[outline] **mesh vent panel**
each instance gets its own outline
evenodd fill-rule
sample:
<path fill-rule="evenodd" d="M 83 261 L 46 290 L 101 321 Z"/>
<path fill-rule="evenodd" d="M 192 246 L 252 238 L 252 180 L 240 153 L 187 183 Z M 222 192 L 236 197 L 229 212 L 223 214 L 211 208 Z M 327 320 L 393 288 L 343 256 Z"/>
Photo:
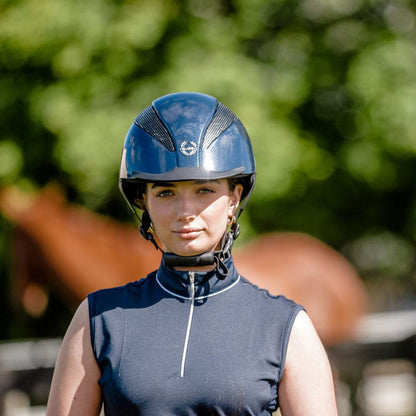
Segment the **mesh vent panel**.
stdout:
<path fill-rule="evenodd" d="M 218 136 L 230 126 L 237 118 L 235 114 L 223 104 L 219 103 L 212 119 L 206 131 L 202 147 L 204 150 L 208 148 Z"/>
<path fill-rule="evenodd" d="M 174 143 L 169 133 L 151 106 L 149 106 L 138 115 L 134 121 L 136 125 L 137 125 L 150 135 L 160 142 L 162 144 L 170 151 L 174 151 L 175 149 Z"/>

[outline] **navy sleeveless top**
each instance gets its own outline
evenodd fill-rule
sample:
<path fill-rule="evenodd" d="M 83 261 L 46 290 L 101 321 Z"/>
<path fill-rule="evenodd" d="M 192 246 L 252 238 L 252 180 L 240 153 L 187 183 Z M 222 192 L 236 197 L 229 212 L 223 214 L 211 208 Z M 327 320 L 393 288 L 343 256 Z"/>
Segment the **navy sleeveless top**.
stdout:
<path fill-rule="evenodd" d="M 101 370 L 100 384 L 106 416 L 209 415 L 269 415 L 278 408 L 278 387 L 282 375 L 291 327 L 298 312 L 303 308 L 282 296 L 273 296 L 241 277 L 234 268 L 232 259 L 227 259 L 228 275 L 223 281 L 217 278 L 215 271 L 206 273 L 178 272 L 163 265 L 144 279 L 120 287 L 101 290 L 88 295 L 90 315 L 91 338 L 94 354 Z"/>

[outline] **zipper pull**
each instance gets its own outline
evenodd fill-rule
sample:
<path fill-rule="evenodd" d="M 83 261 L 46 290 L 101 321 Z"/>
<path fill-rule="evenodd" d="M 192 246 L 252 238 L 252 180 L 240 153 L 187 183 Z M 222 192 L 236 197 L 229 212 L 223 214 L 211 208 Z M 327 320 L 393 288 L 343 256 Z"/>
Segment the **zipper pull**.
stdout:
<path fill-rule="evenodd" d="M 189 272 L 190 284 L 190 293 L 191 301 L 194 302 L 195 296 L 195 272 L 191 271 Z"/>

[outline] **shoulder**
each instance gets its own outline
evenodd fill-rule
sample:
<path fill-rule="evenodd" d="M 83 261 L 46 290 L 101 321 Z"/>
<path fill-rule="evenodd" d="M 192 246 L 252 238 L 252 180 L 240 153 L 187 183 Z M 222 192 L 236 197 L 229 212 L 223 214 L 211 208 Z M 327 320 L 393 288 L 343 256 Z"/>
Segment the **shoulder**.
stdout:
<path fill-rule="evenodd" d="M 56 363 L 48 402 L 47 415 L 66 414 L 98 414 L 101 403 L 100 391 L 98 387 L 98 381 L 100 374 L 92 349 L 89 334 L 88 304 L 85 299 L 80 305 L 75 313 L 66 333 L 61 346 Z"/>
<path fill-rule="evenodd" d="M 301 311 L 297 316 L 293 324 L 290 336 L 287 352 L 287 357 L 282 380 L 279 388 L 279 392 L 282 414 L 295 415 L 301 415 L 305 414 L 312 409 L 314 414 L 329 415 L 333 416 L 337 414 L 331 367 L 324 347 L 309 317 L 305 312 Z M 313 386 L 310 385 L 310 380 L 314 380 Z"/>
<path fill-rule="evenodd" d="M 131 302 L 134 302 L 134 297 L 143 289 L 150 284 L 155 281 L 153 272 L 146 277 L 136 281 L 128 283 L 124 285 L 115 287 L 101 289 L 91 293 L 87 296 L 87 300 L 91 317 L 106 310 L 115 308 L 119 306 L 123 306 L 128 307 Z"/>
<path fill-rule="evenodd" d="M 260 302 L 266 305 L 270 305 L 275 308 L 281 308 L 292 311 L 296 315 L 300 310 L 304 310 L 303 306 L 290 299 L 286 297 L 282 294 L 278 295 L 274 295 L 270 293 L 267 289 L 261 288 L 250 281 L 244 277 L 240 276 L 240 280 L 242 288 L 246 289 L 247 295 Z M 260 301 L 263 300 L 263 302 Z"/>
<path fill-rule="evenodd" d="M 302 363 L 309 363 L 308 368 L 311 368 L 310 362 L 316 362 L 317 359 L 325 361 L 326 366 L 326 352 L 324 347 L 310 318 L 305 311 L 301 311 L 295 318 L 290 335 L 287 356 L 287 367 L 289 371 L 298 367 L 302 368 Z"/>
<path fill-rule="evenodd" d="M 252 319 L 256 319 L 260 322 L 266 322 L 270 332 L 282 334 L 284 341 L 284 346 L 286 346 L 294 323 L 300 312 L 306 310 L 303 306 L 288 298 L 283 295 L 272 295 L 268 290 L 260 288 L 241 276 L 241 288 L 236 302 L 243 305 L 244 309 L 249 312 Z"/>
<path fill-rule="evenodd" d="M 319 351 L 323 350 L 322 344 L 317 333 L 313 324 L 310 318 L 305 311 L 301 311 L 297 316 L 294 322 L 291 334 L 290 346 L 295 353 L 299 349 L 304 351 L 303 346 L 312 342 L 313 344 Z"/>

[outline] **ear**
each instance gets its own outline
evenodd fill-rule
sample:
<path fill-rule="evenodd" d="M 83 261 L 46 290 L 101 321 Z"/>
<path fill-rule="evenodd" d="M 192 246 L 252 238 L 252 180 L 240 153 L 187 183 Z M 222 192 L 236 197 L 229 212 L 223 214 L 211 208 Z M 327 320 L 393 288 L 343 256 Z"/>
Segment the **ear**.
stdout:
<path fill-rule="evenodd" d="M 229 211 L 229 215 L 234 215 L 238 207 L 241 197 L 243 189 L 243 186 L 240 184 L 236 184 L 232 192 L 230 199 Z"/>
<path fill-rule="evenodd" d="M 137 198 L 133 200 L 136 207 L 137 206 L 140 210 L 145 211 L 146 209 L 146 204 L 144 200 L 144 198 Z"/>
<path fill-rule="evenodd" d="M 146 186 L 138 188 L 138 192 L 137 196 L 134 200 L 134 204 L 141 210 L 143 211 L 147 210 L 147 203 L 146 199 L 147 191 L 146 193 L 147 183 Z M 142 192 L 139 191 L 141 190 Z"/>

